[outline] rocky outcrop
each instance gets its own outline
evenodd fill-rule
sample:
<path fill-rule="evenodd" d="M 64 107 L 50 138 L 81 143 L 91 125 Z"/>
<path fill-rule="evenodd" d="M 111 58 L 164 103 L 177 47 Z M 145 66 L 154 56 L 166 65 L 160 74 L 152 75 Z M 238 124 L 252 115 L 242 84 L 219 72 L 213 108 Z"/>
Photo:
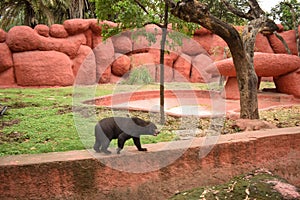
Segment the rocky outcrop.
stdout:
<path fill-rule="evenodd" d="M 260 53 L 254 53 L 254 65 L 255 71 L 258 77 L 274 77 L 276 85 L 277 91 L 289 94 L 292 94 L 296 96 L 300 96 L 300 79 L 299 75 L 300 63 L 300 57 L 294 55 L 282 54 Z M 209 73 L 214 74 L 220 73 L 222 75 L 228 77 L 225 87 L 225 91 L 223 92 L 223 96 L 229 99 L 239 99 L 239 92 L 237 84 L 236 75 L 232 59 L 226 59 L 214 63 L 216 67 L 212 66 L 208 67 L 206 71 Z"/>
<path fill-rule="evenodd" d="M 12 54 L 9 48 L 6 43 L 0 43 L 0 73 L 3 72 L 8 69 L 12 67 L 13 67 L 13 63 Z"/>
<path fill-rule="evenodd" d="M 103 28 L 108 26 L 117 27 L 115 23 L 107 21 L 100 22 L 96 19 L 73 19 L 66 21 L 62 24 L 54 24 L 50 26 L 39 24 L 33 29 L 27 26 L 16 26 L 10 29 L 7 33 L 0 28 L 0 79 L 0 85 L 43 86 L 68 86 L 76 84 L 113 83 L 118 81 L 126 74 L 137 67 L 146 66 L 154 80 L 159 80 L 160 72 L 159 68 L 160 60 L 160 43 L 162 36 L 162 30 L 154 24 L 145 25 L 145 30 L 155 35 L 147 35 L 147 40 L 145 36 L 128 31 L 105 40 L 100 36 Z M 176 38 L 168 36 L 164 64 L 164 71 L 165 81 L 208 82 L 220 74 L 229 77 L 225 89 L 234 96 L 238 97 L 235 71 L 232 63 L 230 52 L 226 43 L 218 36 L 203 28 L 195 31 L 192 39 L 184 38 L 181 45 L 175 43 Z M 299 58 L 284 54 L 285 50 L 282 45 L 275 36 L 265 36 L 258 33 L 255 46 L 256 55 L 254 61 L 256 73 L 261 77 L 274 77 L 278 91 L 299 96 L 298 80 Z M 281 29 L 280 34 L 285 39 L 293 54 L 297 54 L 294 32 Z M 243 27 L 236 27 L 240 33 Z M 288 81 L 292 82 L 295 86 L 291 87 Z M 167 28 L 171 32 L 171 24 Z M 31 81 L 28 77 L 33 77 Z"/>
<path fill-rule="evenodd" d="M 62 53 L 54 51 L 28 51 L 26 52 L 14 53 L 13 55 L 15 71 L 16 79 L 17 84 L 23 86 L 55 86 L 57 85 L 64 86 L 73 85 L 74 79 L 72 68 L 72 64 L 70 58 L 66 55 Z"/>

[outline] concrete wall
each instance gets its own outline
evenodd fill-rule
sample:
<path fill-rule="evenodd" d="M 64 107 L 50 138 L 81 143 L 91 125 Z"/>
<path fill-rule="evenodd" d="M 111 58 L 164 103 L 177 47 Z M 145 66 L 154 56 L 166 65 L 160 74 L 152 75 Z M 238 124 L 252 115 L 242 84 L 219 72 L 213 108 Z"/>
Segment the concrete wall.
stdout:
<path fill-rule="evenodd" d="M 174 194 L 176 190 L 180 191 L 199 186 L 222 183 L 234 176 L 243 173 L 259 168 L 265 168 L 286 179 L 291 183 L 300 186 L 300 128 L 286 128 L 284 129 L 274 129 L 266 131 L 259 131 L 220 136 L 217 143 L 209 153 L 203 159 L 198 156 L 208 146 L 202 146 L 204 139 L 198 138 L 194 140 L 189 149 L 182 151 L 182 156 L 175 160 L 173 156 L 182 150 L 182 145 L 187 141 L 177 141 L 167 148 L 161 148 L 171 143 L 164 143 L 145 145 L 148 149 L 147 153 L 137 151 L 132 147 L 128 147 L 119 155 L 113 154 L 109 156 L 81 151 L 76 151 L 57 153 L 51 153 L 35 155 L 25 155 L 0 157 L 0 199 L 127 199 L 165 199 Z M 172 161 L 165 167 L 164 162 Z"/>

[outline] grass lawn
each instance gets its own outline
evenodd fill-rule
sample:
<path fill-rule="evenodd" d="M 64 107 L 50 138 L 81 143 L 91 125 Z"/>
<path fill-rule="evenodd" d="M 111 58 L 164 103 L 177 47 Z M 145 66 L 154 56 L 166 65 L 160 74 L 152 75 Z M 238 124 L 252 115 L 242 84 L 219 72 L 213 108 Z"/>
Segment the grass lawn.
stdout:
<path fill-rule="evenodd" d="M 3 118 L 3 127 L 0 120 L 0 156 L 8 155 L 41 153 L 58 151 L 79 150 L 85 148 L 77 132 L 74 122 L 72 108 L 74 87 L 67 87 L 63 88 L 22 88 L 0 89 L 0 110 L 4 105 L 9 107 Z M 101 96 L 113 93 L 115 85 L 109 84 L 99 86 L 96 92 L 96 96 Z M 151 143 L 159 141 L 166 141 L 172 139 L 172 135 L 161 134 L 159 137 L 145 137 L 142 143 Z M 96 113 L 100 116 L 107 116 L 112 114 L 109 109 L 99 108 Z M 139 89 L 156 89 L 156 85 L 152 85 Z M 128 90 L 131 86 L 123 88 L 124 91 Z M 133 145 L 129 141 L 125 144 Z M 90 133 L 93 138 L 93 131 Z"/>
<path fill-rule="evenodd" d="M 0 110 L 4 105 L 9 107 L 3 118 L 3 127 L 0 119 L 0 156 L 8 155 L 41 153 L 58 151 L 79 150 L 85 148 L 79 135 L 75 126 L 72 111 L 74 87 L 66 87 L 64 88 L 22 88 L 0 89 Z M 295 116 L 299 116 L 300 106 L 285 110 L 280 114 L 278 110 L 263 112 L 260 117 L 265 120 L 272 121 L 281 127 L 300 125 L 300 118 Z M 158 137 L 143 136 L 142 143 L 154 143 L 162 141 L 168 141 L 176 139 L 176 135 L 173 131 L 178 129 L 179 118 L 171 117 L 168 116 L 166 124 L 161 131 Z M 101 96 L 113 93 L 116 89 L 114 84 L 98 85 L 95 96 Z M 111 110 L 106 108 L 96 108 L 97 119 L 112 115 Z M 196 119 L 198 129 L 204 129 L 208 127 L 210 119 Z M 136 86 L 121 85 L 117 88 L 118 92 L 136 90 Z M 224 133 L 231 133 L 236 131 L 231 126 L 231 122 L 226 120 Z M 139 90 L 158 89 L 159 85 L 153 84 L 145 86 L 138 87 Z M 136 112 L 134 111 L 130 114 L 144 118 L 150 117 L 148 113 Z M 182 84 L 178 85 L 175 83 L 166 86 L 166 89 L 182 88 Z M 206 89 L 206 86 L 199 84 L 193 84 L 192 87 L 196 89 Z M 93 144 L 93 130 L 86 133 L 90 138 L 89 144 Z M 125 144 L 132 145 L 131 139 Z"/>

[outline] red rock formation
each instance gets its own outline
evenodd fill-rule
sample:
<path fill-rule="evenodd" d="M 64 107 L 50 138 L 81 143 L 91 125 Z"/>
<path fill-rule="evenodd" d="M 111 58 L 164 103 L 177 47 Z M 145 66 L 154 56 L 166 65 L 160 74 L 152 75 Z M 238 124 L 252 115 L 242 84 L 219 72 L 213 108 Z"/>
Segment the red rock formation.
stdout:
<path fill-rule="evenodd" d="M 0 43 L 3 42 L 5 42 L 7 33 L 2 29 L 0 27 Z"/>
<path fill-rule="evenodd" d="M 296 40 L 295 31 L 293 30 L 289 30 L 291 31 L 286 31 L 278 34 L 281 35 L 286 42 L 292 53 L 292 54 L 297 55 L 297 51 Z M 275 53 L 281 53 L 286 54 L 287 52 L 284 46 L 280 40 L 273 34 L 273 35 L 268 36 L 270 43 L 270 44 L 272 48 Z"/>
<path fill-rule="evenodd" d="M 240 95 L 238 87 L 238 85 L 236 77 L 228 77 L 223 91 L 222 90 L 222 94 L 221 94 L 223 98 L 228 99 L 233 99 L 235 100 L 240 99 Z"/>
<path fill-rule="evenodd" d="M 191 64 L 192 58 L 189 56 L 185 54 L 181 54 L 175 62 L 173 67 L 174 69 L 174 77 L 175 81 L 184 81 L 189 80 L 191 71 Z"/>
<path fill-rule="evenodd" d="M 113 40 L 113 41 L 115 52 L 125 54 L 131 52 L 133 49 L 133 47 L 131 39 L 129 37 L 121 35 L 122 36 L 116 36 L 112 38 Z"/>
<path fill-rule="evenodd" d="M 263 77 L 268 77 L 272 76 L 273 77 L 282 75 L 288 73 L 297 69 L 300 67 L 300 58 L 296 56 L 292 55 L 284 54 L 280 54 L 260 53 L 255 53 L 254 60 L 254 64 L 255 70 L 258 76 Z M 232 76 L 232 77 L 236 76 L 236 74 L 233 63 L 231 58 L 219 61 L 215 63 L 218 69 L 220 74 L 224 76 Z M 217 73 L 216 69 L 211 67 L 209 67 L 206 71 L 213 74 Z"/>
<path fill-rule="evenodd" d="M 6 86 L 10 87 L 13 86 L 13 87 L 17 85 L 15 81 L 15 77 L 14 70 L 13 68 L 9 68 L 9 69 L 1 73 L 0 74 L 0 86 Z"/>
<path fill-rule="evenodd" d="M 154 59 L 150 53 L 140 53 L 138 54 L 134 54 L 130 56 L 131 62 L 132 69 L 133 68 L 138 67 L 144 65 L 153 65 L 155 64 Z"/>
<path fill-rule="evenodd" d="M 0 43 L 0 73 L 3 72 L 8 69 L 12 67 L 13 67 L 13 65 L 12 54 L 10 50 L 6 44 L 7 43 Z"/>
<path fill-rule="evenodd" d="M 73 73 L 75 77 L 75 84 L 82 84 L 87 85 L 96 83 L 96 61 L 94 53 L 90 47 L 83 45 L 81 45 L 78 51 L 77 56 L 72 60 L 73 66 L 72 64 Z"/>
<path fill-rule="evenodd" d="M 130 58 L 128 56 L 121 54 L 116 54 L 116 58 L 112 64 L 112 69 L 111 69 L 113 74 L 117 76 L 122 76 L 127 73 L 130 69 L 131 65 Z"/>
<path fill-rule="evenodd" d="M 67 38 L 68 36 L 68 34 L 66 30 L 63 25 L 59 24 L 54 24 L 50 26 L 50 28 L 49 33 L 51 37 L 60 38 Z"/>
<path fill-rule="evenodd" d="M 258 33 L 256 37 L 255 46 L 254 50 L 257 52 L 270 53 L 274 53 L 274 52 L 271 46 L 270 45 L 270 44 L 267 37 L 260 33 Z"/>
<path fill-rule="evenodd" d="M 274 79 L 275 84 L 278 92 L 286 93 L 287 94 L 291 94 L 299 98 L 300 98 L 300 67 L 298 70 L 275 78 Z"/>
<path fill-rule="evenodd" d="M 48 26 L 47 25 L 39 24 L 35 26 L 34 30 L 40 35 L 45 37 L 49 37 L 50 36 L 49 32 L 50 30 Z"/>
<path fill-rule="evenodd" d="M 7 34 L 6 43 L 13 52 L 17 52 L 28 51 L 37 50 L 40 45 L 41 41 L 40 40 L 40 36 L 37 34 L 38 33 L 28 26 L 13 26 L 15 27 L 11 28 Z"/>
<path fill-rule="evenodd" d="M 183 41 L 181 48 L 182 53 L 186 54 L 190 56 L 195 56 L 200 54 L 207 53 L 205 49 L 200 45 L 199 44 L 199 43 L 192 39 L 189 39 L 183 38 L 182 43 Z"/>
<path fill-rule="evenodd" d="M 105 41 L 97 45 L 97 47 L 93 49 L 95 55 L 96 61 L 97 81 L 98 79 L 101 83 L 105 83 L 109 82 L 110 77 L 111 73 L 111 64 L 113 63 L 114 59 L 114 55 L 115 55 L 113 43 L 111 39 L 110 38 Z"/>
<path fill-rule="evenodd" d="M 211 58 L 208 55 L 202 54 L 199 55 L 192 59 L 191 79 L 191 82 L 198 82 L 205 83 L 209 81 L 212 75 L 206 72 L 205 69 L 211 65 L 213 64 L 213 62 Z"/>
<path fill-rule="evenodd" d="M 90 20 L 80 19 L 72 19 L 64 21 L 63 25 L 65 29 L 66 29 L 69 34 L 69 35 L 73 35 L 77 34 L 82 33 L 89 29 L 91 21 Z"/>
<path fill-rule="evenodd" d="M 18 85 L 25 86 L 69 86 L 73 84 L 74 78 L 72 68 L 72 64 L 68 56 L 62 53 L 54 51 L 26 51 L 28 52 L 14 53 L 13 56 L 16 79 Z"/>

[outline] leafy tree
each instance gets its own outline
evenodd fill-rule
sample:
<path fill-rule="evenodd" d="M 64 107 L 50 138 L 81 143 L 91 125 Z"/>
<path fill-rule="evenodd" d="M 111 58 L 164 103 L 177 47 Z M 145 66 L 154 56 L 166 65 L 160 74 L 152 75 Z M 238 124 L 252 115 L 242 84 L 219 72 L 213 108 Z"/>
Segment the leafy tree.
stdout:
<path fill-rule="evenodd" d="M 199 26 L 185 22 L 179 19 L 169 15 L 169 11 L 168 4 L 166 4 L 164 0 L 151 0 L 153 1 L 145 0 L 93 0 L 94 3 L 95 1 L 97 17 L 101 20 L 109 20 L 117 23 L 117 27 L 110 28 L 106 27 L 102 29 L 102 33 L 104 37 L 109 37 L 125 30 L 130 30 L 134 29 L 141 28 L 148 24 L 155 24 L 160 27 L 162 31 L 162 35 L 160 53 L 160 115 L 161 119 L 160 121 L 163 125 L 165 121 L 164 114 L 164 62 L 165 46 L 168 42 L 166 39 L 168 32 L 167 27 L 169 22 L 172 23 L 172 26 L 175 30 L 186 33 L 192 33 L 192 30 Z M 144 34 L 150 42 L 154 42 L 156 38 L 152 35 L 148 33 L 141 31 L 135 31 L 135 34 Z M 175 37 L 171 38 L 178 41 L 179 39 Z M 171 36 L 170 34 L 167 36 Z"/>
<path fill-rule="evenodd" d="M 269 16 L 274 20 L 279 20 L 286 30 L 290 30 L 294 29 L 295 23 L 298 25 L 299 25 L 300 21 L 299 22 L 300 16 L 300 3 L 297 1 L 299 0 L 284 0 L 280 2 L 275 6 L 275 7 L 271 9 L 271 13 L 268 13 L 268 17 Z"/>
<path fill-rule="evenodd" d="M 253 66 L 254 46 L 256 35 L 262 28 L 268 28 L 268 30 L 272 32 L 279 29 L 273 21 L 267 19 L 265 13 L 260 7 L 256 0 L 247 0 L 248 10 L 244 10 L 238 9 L 225 0 L 221 0 L 231 12 L 240 17 L 247 19 L 249 23 L 245 29 L 242 38 L 236 29 L 229 24 L 221 20 L 212 14 L 210 13 L 210 9 L 207 5 L 195 0 L 184 0 L 177 3 L 171 0 L 168 0 L 171 6 L 171 10 L 172 14 L 186 21 L 202 25 L 204 27 L 223 38 L 228 45 L 232 55 L 237 77 L 240 94 L 240 108 L 241 106 L 240 117 L 242 118 L 255 119 L 259 118 L 257 96 L 257 87 L 258 79 Z"/>
<path fill-rule="evenodd" d="M 0 24 L 2 29 L 8 30 L 11 26 L 12 25 L 23 25 L 34 26 L 37 22 L 37 20 L 40 20 L 42 24 L 44 22 L 50 24 L 54 23 L 54 18 L 53 14 L 50 9 L 52 5 L 51 5 L 53 1 L 33 0 L 2 0 L 0 3 L 0 8 L 1 22 Z"/>
<path fill-rule="evenodd" d="M 56 23 L 61 24 L 65 19 L 78 18 L 85 18 L 94 17 L 94 4 L 86 0 L 28 0 L 2 0 L 0 3 L 0 27 L 5 30 L 9 30 L 12 26 L 19 25 L 25 25 L 33 27 L 38 23 L 50 25 Z"/>
<path fill-rule="evenodd" d="M 298 28 L 300 24 L 300 2 L 299 4 L 297 0 L 286 0 L 282 1 L 278 4 L 271 10 L 271 14 L 268 16 L 272 16 L 274 20 L 280 20 L 283 25 L 285 29 L 290 30 L 294 29 L 295 30 L 298 55 L 300 58 L 300 43 L 299 32 Z M 290 54 L 290 51 L 287 46 L 285 42 L 282 37 L 281 39 L 278 34 L 276 34 L 277 38 L 279 36 L 279 39 L 284 43 L 285 47 Z"/>
<path fill-rule="evenodd" d="M 233 14 L 226 9 L 224 9 L 224 4 L 219 0 L 203 0 L 200 2 L 207 4 L 207 8 L 208 6 L 210 9 L 210 13 L 218 18 L 223 21 L 225 21 L 230 24 L 237 25 L 245 25 L 247 21 L 243 18 L 237 16 Z M 247 8 L 248 10 L 248 5 L 246 0 L 231 0 L 230 3 L 235 6 L 234 7 L 238 8 L 243 11 L 246 12 Z"/>

